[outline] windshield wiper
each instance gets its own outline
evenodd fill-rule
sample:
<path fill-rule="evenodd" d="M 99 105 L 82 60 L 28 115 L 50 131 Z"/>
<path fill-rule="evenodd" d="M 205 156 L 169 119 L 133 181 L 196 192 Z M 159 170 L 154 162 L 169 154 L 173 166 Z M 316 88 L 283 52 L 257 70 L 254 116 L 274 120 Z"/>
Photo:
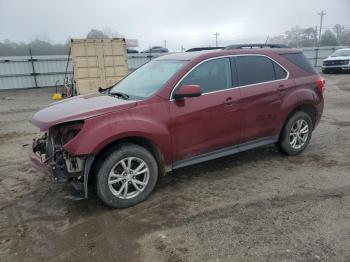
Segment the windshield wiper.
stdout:
<path fill-rule="evenodd" d="M 131 97 L 130 96 L 124 93 L 120 92 L 109 92 L 109 95 L 120 97 L 125 100 L 127 100 Z"/>

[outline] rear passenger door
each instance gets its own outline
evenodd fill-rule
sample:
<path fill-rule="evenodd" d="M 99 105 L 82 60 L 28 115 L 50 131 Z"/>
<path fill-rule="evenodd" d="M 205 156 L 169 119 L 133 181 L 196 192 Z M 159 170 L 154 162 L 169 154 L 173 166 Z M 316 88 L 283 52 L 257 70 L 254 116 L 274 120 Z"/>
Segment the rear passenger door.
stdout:
<path fill-rule="evenodd" d="M 241 98 L 240 102 L 242 117 L 242 143 L 261 138 L 275 136 L 276 128 L 276 117 L 281 106 L 281 102 L 284 95 L 285 89 L 289 87 L 290 83 L 286 79 L 288 75 L 287 71 L 268 57 L 260 55 L 243 55 L 234 57 L 238 76 L 238 80 L 241 91 Z"/>

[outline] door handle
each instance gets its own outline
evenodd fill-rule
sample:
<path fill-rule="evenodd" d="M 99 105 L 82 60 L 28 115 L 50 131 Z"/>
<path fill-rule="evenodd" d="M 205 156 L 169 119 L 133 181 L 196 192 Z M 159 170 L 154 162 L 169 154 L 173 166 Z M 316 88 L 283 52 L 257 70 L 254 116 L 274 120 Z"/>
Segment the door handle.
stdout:
<path fill-rule="evenodd" d="M 285 93 L 287 89 L 287 87 L 285 85 L 281 84 L 280 84 L 277 89 L 281 96 L 283 96 Z"/>
<path fill-rule="evenodd" d="M 227 106 L 231 106 L 236 104 L 237 102 L 235 99 L 234 101 L 232 97 L 230 97 L 226 98 L 226 99 L 223 103 Z"/>
<path fill-rule="evenodd" d="M 284 91 L 288 88 L 284 85 L 282 84 L 278 86 L 278 90 L 280 91 Z"/>

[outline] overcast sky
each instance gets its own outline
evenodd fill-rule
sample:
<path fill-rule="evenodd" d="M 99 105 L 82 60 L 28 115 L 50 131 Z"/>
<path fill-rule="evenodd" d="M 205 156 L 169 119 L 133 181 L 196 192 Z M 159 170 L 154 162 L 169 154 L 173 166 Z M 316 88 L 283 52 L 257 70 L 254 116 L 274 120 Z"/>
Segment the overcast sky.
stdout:
<path fill-rule="evenodd" d="M 182 46 L 189 48 L 194 46 L 215 45 L 214 33 L 219 32 L 219 45 L 225 45 L 230 43 L 255 42 L 264 42 L 268 34 L 272 36 L 282 33 L 296 25 L 307 27 L 318 25 L 320 18 L 316 13 L 324 9 L 327 14 L 324 18 L 324 26 L 332 26 L 337 23 L 347 25 L 350 29 L 350 0 L 250 0 L 246 1 L 238 0 L 176 0 L 172 1 L 160 0 L 65 0 L 0 0 L 0 41 L 6 39 L 29 42 L 36 36 L 47 37 L 54 43 L 64 42 L 68 37 L 77 38 L 84 37 L 91 28 L 102 29 L 107 27 L 130 39 L 139 39 L 139 50 L 154 45 L 164 45 L 164 40 L 168 41 L 168 47 L 174 51 L 178 51 Z"/>

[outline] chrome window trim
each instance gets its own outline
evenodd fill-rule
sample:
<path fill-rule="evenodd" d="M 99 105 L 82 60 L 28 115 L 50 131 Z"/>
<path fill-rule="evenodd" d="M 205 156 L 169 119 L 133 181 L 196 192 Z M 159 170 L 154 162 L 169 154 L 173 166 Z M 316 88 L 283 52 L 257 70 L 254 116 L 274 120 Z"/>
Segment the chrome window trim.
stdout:
<path fill-rule="evenodd" d="M 238 86 L 221 90 L 214 91 L 202 94 L 202 95 L 206 95 L 225 91 L 233 89 L 235 89 L 247 87 L 254 86 L 262 84 L 271 83 L 279 81 L 281 81 L 289 79 L 290 74 L 288 70 L 278 62 L 272 58 L 266 55 L 258 54 L 241 54 L 237 55 L 226 55 L 209 58 L 204 60 L 197 64 L 188 71 L 176 84 L 172 90 L 170 97 L 169 96 L 170 101 L 174 101 L 173 96 L 173 94 L 175 90 L 186 76 L 189 74 L 200 65 L 208 61 L 222 58 L 226 58 L 244 56 L 260 56 L 265 57 L 269 59 L 274 62 L 282 68 L 287 74 L 285 78 L 270 81 L 262 82 L 246 85 Z M 232 73 L 232 68 L 231 71 Z"/>

